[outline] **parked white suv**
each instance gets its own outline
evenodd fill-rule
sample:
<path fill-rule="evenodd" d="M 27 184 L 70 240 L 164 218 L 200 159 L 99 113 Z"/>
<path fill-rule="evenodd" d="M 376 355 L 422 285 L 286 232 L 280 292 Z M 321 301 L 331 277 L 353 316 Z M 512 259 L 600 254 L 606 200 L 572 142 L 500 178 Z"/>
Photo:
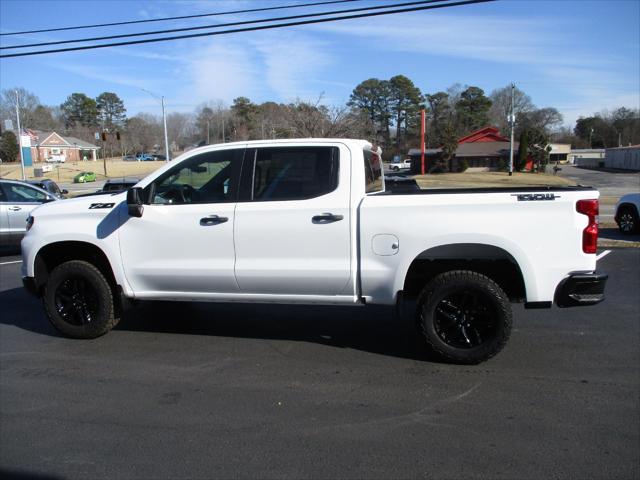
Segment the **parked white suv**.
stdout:
<path fill-rule="evenodd" d="M 615 220 L 621 232 L 625 234 L 640 233 L 640 193 L 633 193 L 622 196 L 615 206 Z"/>

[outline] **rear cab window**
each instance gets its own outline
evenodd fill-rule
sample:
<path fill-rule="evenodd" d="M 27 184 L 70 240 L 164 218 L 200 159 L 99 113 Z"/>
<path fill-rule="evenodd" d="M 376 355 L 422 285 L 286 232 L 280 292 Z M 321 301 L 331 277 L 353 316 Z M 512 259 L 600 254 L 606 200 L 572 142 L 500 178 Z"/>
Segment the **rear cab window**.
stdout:
<path fill-rule="evenodd" d="M 374 150 L 366 148 L 363 151 L 365 178 L 365 194 L 383 192 L 385 189 L 383 171 L 382 165 L 381 152 L 379 148 Z"/>

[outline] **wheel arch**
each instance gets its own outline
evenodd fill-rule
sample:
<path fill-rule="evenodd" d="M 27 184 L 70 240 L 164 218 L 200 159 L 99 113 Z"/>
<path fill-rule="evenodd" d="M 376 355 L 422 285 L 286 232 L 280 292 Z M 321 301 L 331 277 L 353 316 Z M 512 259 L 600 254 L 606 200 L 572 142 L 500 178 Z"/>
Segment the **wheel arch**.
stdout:
<path fill-rule="evenodd" d="M 72 260 L 84 260 L 98 268 L 105 277 L 116 293 L 119 285 L 114 272 L 114 269 L 107 256 L 101 248 L 92 243 L 81 241 L 59 241 L 42 246 L 35 257 L 34 264 L 34 274 L 36 293 L 40 295 L 52 270 L 62 263 Z"/>
<path fill-rule="evenodd" d="M 507 250 L 494 245 L 479 243 L 459 243 L 436 246 L 426 249 L 414 257 L 405 274 L 402 289 L 404 298 L 412 298 L 417 297 L 423 287 L 436 276 L 447 271 L 458 270 L 468 270 L 480 273 L 490 278 L 502 288 L 512 302 L 523 302 L 527 298 L 525 279 L 520 264 Z"/>

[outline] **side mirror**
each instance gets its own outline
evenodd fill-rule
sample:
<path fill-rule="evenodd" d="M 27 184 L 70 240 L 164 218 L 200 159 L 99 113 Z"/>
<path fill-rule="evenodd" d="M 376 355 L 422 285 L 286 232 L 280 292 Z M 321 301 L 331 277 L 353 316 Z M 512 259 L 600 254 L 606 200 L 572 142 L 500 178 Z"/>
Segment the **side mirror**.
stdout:
<path fill-rule="evenodd" d="M 70 192 L 66 189 L 63 189 L 61 192 L 61 194 L 66 195 Z"/>
<path fill-rule="evenodd" d="M 143 211 L 144 210 L 143 203 L 143 189 L 139 187 L 133 187 L 127 191 L 127 200 L 128 212 L 130 216 L 135 217 L 142 217 Z"/>

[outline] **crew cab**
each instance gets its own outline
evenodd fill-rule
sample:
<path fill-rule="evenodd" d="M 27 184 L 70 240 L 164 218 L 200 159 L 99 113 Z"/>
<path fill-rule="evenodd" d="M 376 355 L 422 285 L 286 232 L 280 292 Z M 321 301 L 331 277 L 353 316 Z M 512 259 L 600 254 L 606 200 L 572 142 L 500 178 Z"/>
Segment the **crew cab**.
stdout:
<path fill-rule="evenodd" d="M 385 184 L 380 151 L 364 140 L 304 139 L 247 142 L 208 146 L 191 150 L 122 193 L 73 199 L 37 208 L 28 220 L 29 230 L 22 243 L 24 286 L 42 298 L 49 321 L 61 332 L 75 338 L 93 338 L 106 333 L 117 324 L 123 305 L 132 300 L 151 300 L 352 305 L 415 305 L 415 319 L 428 347 L 445 360 L 461 363 L 479 363 L 498 353 L 508 340 L 512 325 L 511 302 L 524 302 L 527 308 L 571 307 L 602 302 L 607 275 L 596 272 L 598 192 L 590 187 L 534 187 L 486 189 L 425 190 L 400 187 L 401 179 Z"/>

